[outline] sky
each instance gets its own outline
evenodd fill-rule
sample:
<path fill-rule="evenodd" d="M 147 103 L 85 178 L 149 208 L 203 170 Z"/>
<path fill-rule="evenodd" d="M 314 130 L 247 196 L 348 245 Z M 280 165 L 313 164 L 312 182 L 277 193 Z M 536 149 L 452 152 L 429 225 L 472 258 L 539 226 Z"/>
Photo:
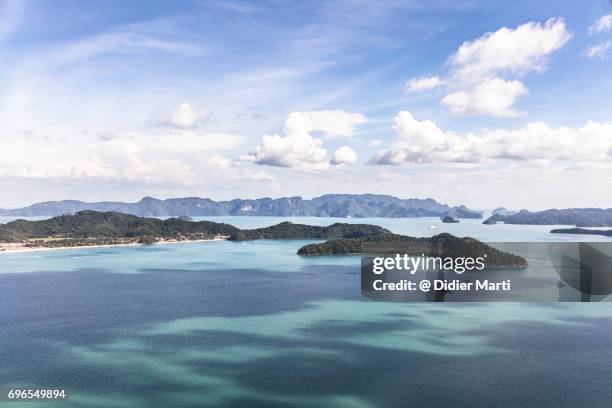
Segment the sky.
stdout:
<path fill-rule="evenodd" d="M 140 1 L 0 0 L 0 208 L 13 208 L 41 201 L 68 199 L 137 201 L 146 195 L 161 198 L 195 196 L 216 199 L 300 196 L 308 198 L 328 193 L 380 193 L 405 198 L 432 198 L 451 205 L 463 204 L 480 209 L 499 207 L 536 209 L 576 207 L 612 207 L 612 3 L 608 1 L 481 1 L 352 0 L 298 2 L 278 1 Z"/>

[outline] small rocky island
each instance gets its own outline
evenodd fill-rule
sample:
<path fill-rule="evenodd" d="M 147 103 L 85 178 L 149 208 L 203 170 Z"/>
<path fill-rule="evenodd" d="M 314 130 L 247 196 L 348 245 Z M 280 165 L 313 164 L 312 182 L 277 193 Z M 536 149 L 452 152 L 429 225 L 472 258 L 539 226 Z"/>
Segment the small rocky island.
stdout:
<path fill-rule="evenodd" d="M 594 230 L 582 228 L 568 228 L 566 229 L 554 229 L 550 231 L 551 233 L 564 234 L 572 234 L 593 235 L 600 235 L 605 236 L 612 237 L 612 230 Z"/>
<path fill-rule="evenodd" d="M 310 244 L 298 249 L 298 255 L 344 255 L 348 254 L 373 255 L 406 254 L 414 256 L 436 256 L 457 258 L 464 257 L 482 257 L 486 255 L 486 267 L 527 267 L 527 261 L 523 257 L 498 250 L 478 240 L 469 237 L 459 238 L 447 233 L 443 233 L 429 238 L 418 238 L 394 234 L 379 234 L 361 238 L 345 239 L 337 239 L 318 244 Z"/>
<path fill-rule="evenodd" d="M 441 221 L 444 223 L 459 223 L 460 221 L 448 215 L 444 215 L 446 216 L 441 217 Z"/>

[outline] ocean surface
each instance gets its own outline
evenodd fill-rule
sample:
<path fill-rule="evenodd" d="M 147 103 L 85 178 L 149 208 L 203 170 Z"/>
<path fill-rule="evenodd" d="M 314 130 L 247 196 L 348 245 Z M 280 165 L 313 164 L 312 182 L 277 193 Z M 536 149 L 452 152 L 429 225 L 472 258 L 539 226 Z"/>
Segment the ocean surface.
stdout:
<path fill-rule="evenodd" d="M 51 403 L 1 403 L 2 407 L 401 407 L 603 408 L 612 406 L 612 307 L 610 303 L 388 303 L 363 300 L 360 290 L 359 256 L 299 257 L 295 251 L 308 241 L 283 241 L 234 242 L 222 241 L 105 248 L 93 248 L 0 254 L 0 388 L 66 388 L 70 396 L 66 401 Z M 199 217 L 253 229 L 283 221 L 321 225 L 337 222 L 373 223 L 402 234 L 427 237 L 444 231 L 492 242 L 551 241 L 612 241 L 607 237 L 548 234 L 552 226 L 482 225 L 480 220 L 464 220 L 459 224 L 443 224 L 437 219 L 353 219 L 257 217 Z"/>

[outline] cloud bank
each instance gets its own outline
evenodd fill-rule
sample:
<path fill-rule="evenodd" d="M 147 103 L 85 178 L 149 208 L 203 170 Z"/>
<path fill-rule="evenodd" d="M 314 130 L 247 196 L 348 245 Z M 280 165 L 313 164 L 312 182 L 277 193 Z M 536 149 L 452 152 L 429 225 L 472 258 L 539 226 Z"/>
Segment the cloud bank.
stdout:
<path fill-rule="evenodd" d="M 404 163 L 480 163 L 491 159 L 526 160 L 554 160 L 583 161 L 587 162 L 609 160 L 612 147 L 612 124 L 589 121 L 581 127 L 552 127 L 543 122 L 534 122 L 514 130 L 490 130 L 462 135 L 440 129 L 435 123 L 429 120 L 418 120 L 410 112 L 402 111 L 396 116 L 393 128 L 397 137 L 396 141 L 390 149 L 380 151 L 371 157 L 369 164 L 398 165 Z"/>

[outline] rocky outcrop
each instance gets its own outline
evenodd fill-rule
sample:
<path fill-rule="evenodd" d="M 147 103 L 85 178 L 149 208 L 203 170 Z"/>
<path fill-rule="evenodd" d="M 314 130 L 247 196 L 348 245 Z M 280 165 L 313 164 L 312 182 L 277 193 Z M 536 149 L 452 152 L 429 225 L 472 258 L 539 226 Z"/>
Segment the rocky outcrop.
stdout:
<path fill-rule="evenodd" d="M 444 215 L 446 216 L 441 217 L 441 221 L 444 223 L 459 223 L 460 221 L 448 215 Z"/>

